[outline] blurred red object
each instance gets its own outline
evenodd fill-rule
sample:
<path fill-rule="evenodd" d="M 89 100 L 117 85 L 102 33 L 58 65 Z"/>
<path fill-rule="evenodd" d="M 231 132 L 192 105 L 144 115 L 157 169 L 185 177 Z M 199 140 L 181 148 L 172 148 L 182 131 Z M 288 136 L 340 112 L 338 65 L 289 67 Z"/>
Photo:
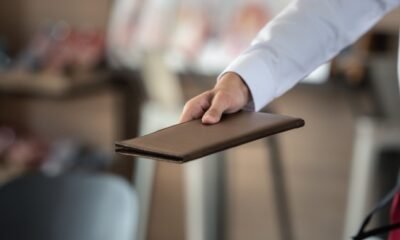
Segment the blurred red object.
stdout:
<path fill-rule="evenodd" d="M 65 73 L 69 73 L 77 71 L 89 71 L 96 67 L 100 63 L 104 60 L 105 52 L 105 36 L 103 31 L 92 29 L 75 29 L 62 21 L 42 29 L 35 34 L 25 50 L 20 55 L 15 62 L 14 70 L 26 72 L 31 72 L 46 71 L 60 74 Z"/>
<path fill-rule="evenodd" d="M 392 202 L 391 210 L 390 211 L 390 220 L 391 224 L 395 224 L 400 222 L 400 193 L 397 193 L 394 198 Z M 389 235 L 388 240 L 400 240 L 400 230 L 398 229 L 394 229 L 396 230 L 391 231 Z"/>
<path fill-rule="evenodd" d="M 58 40 L 50 50 L 47 55 L 44 67 L 44 71 L 61 72 L 67 70 L 79 71 L 80 70 L 91 70 L 96 67 L 99 62 L 103 59 L 104 55 L 105 42 L 104 35 L 102 32 L 94 30 L 88 30 L 84 31 L 80 30 L 70 30 L 63 38 Z"/>
<path fill-rule="evenodd" d="M 8 150 L 5 156 L 5 161 L 7 164 L 19 166 L 29 169 L 39 167 L 46 159 L 48 152 L 48 147 L 44 144 L 35 139 L 22 139 L 15 142 Z"/>
<path fill-rule="evenodd" d="M 30 169 L 39 167 L 47 158 L 49 151 L 49 145 L 35 137 L 17 136 L 15 130 L 9 127 L 0 127 L 0 161 L 7 166 L 18 167 L 22 169 Z"/>

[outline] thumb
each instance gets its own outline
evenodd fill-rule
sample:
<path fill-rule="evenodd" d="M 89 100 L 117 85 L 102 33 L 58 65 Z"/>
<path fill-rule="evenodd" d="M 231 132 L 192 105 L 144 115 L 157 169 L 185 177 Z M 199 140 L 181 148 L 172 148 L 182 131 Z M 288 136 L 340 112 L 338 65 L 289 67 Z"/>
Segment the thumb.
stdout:
<path fill-rule="evenodd" d="M 227 108 L 226 99 L 224 99 L 223 95 L 219 94 L 217 94 L 214 98 L 210 107 L 203 116 L 202 119 L 202 123 L 207 124 L 214 124 L 219 122 L 223 113 L 224 113 Z"/>

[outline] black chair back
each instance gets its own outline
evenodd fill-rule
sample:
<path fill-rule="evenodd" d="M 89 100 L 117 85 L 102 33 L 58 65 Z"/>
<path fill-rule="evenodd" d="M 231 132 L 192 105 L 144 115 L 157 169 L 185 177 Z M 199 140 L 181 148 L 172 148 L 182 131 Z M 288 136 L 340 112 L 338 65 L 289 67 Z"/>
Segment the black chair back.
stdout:
<path fill-rule="evenodd" d="M 119 178 L 107 175 L 80 173 L 74 173 L 55 177 L 51 177 L 40 174 L 33 174 L 19 178 L 0 188 L 0 239 L 9 240 L 133 240 L 137 220 L 135 216 L 138 211 L 134 193 L 128 183 Z"/>

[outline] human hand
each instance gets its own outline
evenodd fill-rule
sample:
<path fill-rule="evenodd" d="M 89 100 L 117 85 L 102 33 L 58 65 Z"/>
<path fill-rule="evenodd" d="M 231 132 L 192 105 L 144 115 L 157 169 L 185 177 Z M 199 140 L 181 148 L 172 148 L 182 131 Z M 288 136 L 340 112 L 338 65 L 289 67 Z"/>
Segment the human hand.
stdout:
<path fill-rule="evenodd" d="M 247 86 L 238 74 L 232 72 L 228 72 L 222 76 L 213 89 L 205 92 L 193 98 L 186 103 L 180 118 L 180 122 L 184 122 L 201 118 L 203 124 L 214 124 L 219 122 L 223 113 L 233 113 L 238 111 L 244 107 L 250 100 L 250 94 Z"/>

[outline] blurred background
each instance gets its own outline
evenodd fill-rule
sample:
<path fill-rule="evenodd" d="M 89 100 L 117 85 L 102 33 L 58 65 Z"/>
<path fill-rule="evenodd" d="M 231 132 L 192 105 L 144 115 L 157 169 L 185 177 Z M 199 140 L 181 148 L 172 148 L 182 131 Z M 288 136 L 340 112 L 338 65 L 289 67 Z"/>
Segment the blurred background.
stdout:
<path fill-rule="evenodd" d="M 399 10 L 393 11 L 355 44 L 347 48 L 331 62 L 320 67 L 292 90 L 272 103 L 265 111 L 302 117 L 306 122 L 305 128 L 282 134 L 270 140 L 260 140 L 195 162 L 182 165 L 123 157 L 114 153 L 114 142 L 144 134 L 177 122 L 184 103 L 192 97 L 212 87 L 218 74 L 247 46 L 258 31 L 288 4 L 291 0 L 68 0 L 16 0 L 0 2 L 0 214 L 0 235 L 12 239 L 122 239 L 153 240 L 166 239 L 181 240 L 294 239 L 349 239 L 372 204 L 388 189 L 395 184 L 400 156 L 400 104 L 396 65 L 397 61 Z M 48 235 L 61 227 L 53 219 L 63 219 L 66 226 L 80 218 L 83 229 L 71 227 L 70 231 L 78 235 Z M 6 229 L 25 229 L 28 224 L 33 232 L 26 231 L 27 238 L 12 237 L 16 231 Z M 100 230 L 103 235 L 92 238 L 80 233 Z M 29 219 L 33 222 L 44 222 L 38 227 L 20 219 Z M 94 208 L 88 201 L 105 203 Z M 387 220 L 384 212 L 377 223 Z M 45 212 L 54 212 L 51 219 Z M 32 213 L 31 208 L 43 210 Z"/>

